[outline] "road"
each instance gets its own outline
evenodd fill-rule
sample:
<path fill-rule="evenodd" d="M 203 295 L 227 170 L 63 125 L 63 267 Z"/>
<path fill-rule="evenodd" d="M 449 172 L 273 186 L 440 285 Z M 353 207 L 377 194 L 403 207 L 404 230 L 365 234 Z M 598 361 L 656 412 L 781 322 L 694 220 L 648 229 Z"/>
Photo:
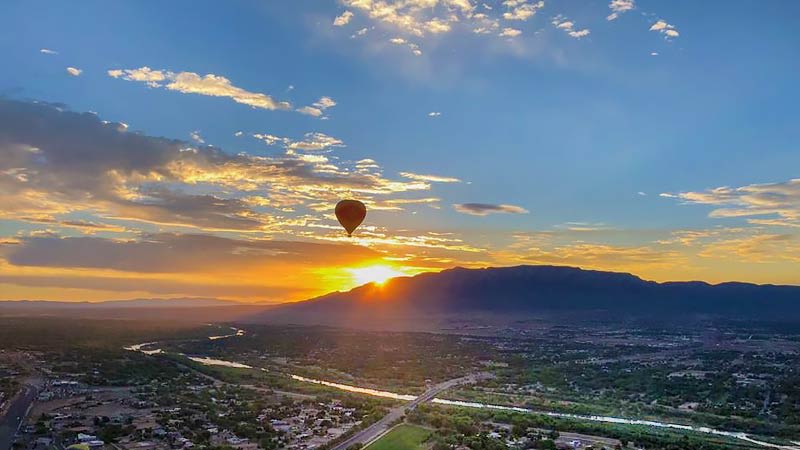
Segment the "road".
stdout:
<path fill-rule="evenodd" d="M 485 374 L 477 374 L 446 381 L 431 387 L 415 399 L 404 405 L 393 408 L 381 419 L 369 426 L 358 432 L 346 440 L 335 446 L 330 450 L 344 450 L 354 444 L 358 443 L 367 444 L 375 440 L 390 429 L 393 423 L 404 416 L 407 410 L 411 410 L 420 404 L 432 400 L 435 396 L 444 391 L 453 387 L 463 384 L 473 383 L 488 376 Z"/>
<path fill-rule="evenodd" d="M 32 385 L 25 385 L 15 398 L 11 402 L 4 416 L 0 417 L 0 450 L 9 450 L 21 425 L 25 418 L 31 405 L 38 394 L 38 389 Z"/>

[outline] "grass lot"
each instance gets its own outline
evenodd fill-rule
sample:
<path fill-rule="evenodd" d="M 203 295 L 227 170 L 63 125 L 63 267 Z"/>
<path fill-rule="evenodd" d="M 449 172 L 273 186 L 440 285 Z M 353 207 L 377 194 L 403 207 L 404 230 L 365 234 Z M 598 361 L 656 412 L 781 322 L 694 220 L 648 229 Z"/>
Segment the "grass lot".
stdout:
<path fill-rule="evenodd" d="M 424 448 L 423 443 L 432 432 L 424 428 L 406 424 L 403 424 L 396 427 L 378 440 L 368 446 L 368 450 L 419 450 Z"/>

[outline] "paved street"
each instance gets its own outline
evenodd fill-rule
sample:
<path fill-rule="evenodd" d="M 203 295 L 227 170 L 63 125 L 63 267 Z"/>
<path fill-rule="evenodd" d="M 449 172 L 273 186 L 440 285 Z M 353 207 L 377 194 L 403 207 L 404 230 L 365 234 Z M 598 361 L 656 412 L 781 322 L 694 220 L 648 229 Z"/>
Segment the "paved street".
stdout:
<path fill-rule="evenodd" d="M 443 382 L 433 386 L 415 399 L 404 405 L 399 406 L 390 410 L 383 418 L 364 429 L 358 432 L 346 440 L 330 449 L 333 450 L 344 450 L 356 443 L 368 444 L 383 434 L 391 427 L 392 423 L 404 416 L 406 410 L 413 410 L 417 405 L 431 400 L 437 395 L 443 391 L 462 384 L 472 383 L 486 376 L 481 374 L 479 375 L 472 375 Z"/>
<path fill-rule="evenodd" d="M 28 409 L 38 394 L 37 389 L 33 386 L 29 385 L 25 385 L 17 396 L 12 400 L 10 405 L 4 416 L 0 417 L 0 450 L 6 450 L 10 449 L 16 434 L 27 413 Z"/>

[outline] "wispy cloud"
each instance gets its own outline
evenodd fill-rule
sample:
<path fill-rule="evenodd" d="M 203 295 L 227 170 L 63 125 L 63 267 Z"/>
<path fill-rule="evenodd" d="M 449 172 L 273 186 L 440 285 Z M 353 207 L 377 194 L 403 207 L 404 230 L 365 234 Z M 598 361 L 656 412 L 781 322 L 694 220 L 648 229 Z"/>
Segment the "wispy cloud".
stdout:
<path fill-rule="evenodd" d="M 609 7 L 612 12 L 608 17 L 607 15 L 607 20 L 611 21 L 615 20 L 622 14 L 635 8 L 635 0 L 610 0 Z"/>
<path fill-rule="evenodd" d="M 716 258 L 720 259 L 733 258 L 741 262 L 760 263 L 783 262 L 800 262 L 800 240 L 797 236 L 789 234 L 761 233 L 755 233 L 748 236 L 727 239 L 723 239 L 706 244 L 698 255 L 705 258 Z"/>
<path fill-rule="evenodd" d="M 67 67 L 66 70 L 69 75 L 74 76 L 76 77 L 81 75 L 83 71 L 80 69 L 73 67 Z"/>
<path fill-rule="evenodd" d="M 540 9 L 544 7 L 544 1 L 508 0 L 504 0 L 503 4 L 507 9 L 507 11 L 503 13 L 503 19 L 511 21 L 525 21 L 533 17 L 538 11 Z"/>
<path fill-rule="evenodd" d="M 350 11 L 345 11 L 340 15 L 335 18 L 333 24 L 335 26 L 344 26 L 348 24 L 352 18 L 354 14 Z"/>
<path fill-rule="evenodd" d="M 192 72 L 175 72 L 164 70 L 155 70 L 145 66 L 137 69 L 113 69 L 108 71 L 108 75 L 114 78 L 144 83 L 153 88 L 162 88 L 183 93 L 228 98 L 238 103 L 265 110 L 292 110 L 291 102 L 276 100 L 268 94 L 249 91 L 235 85 L 227 78 L 220 75 L 210 74 L 202 75 Z M 323 97 L 310 106 L 298 108 L 298 112 L 317 117 L 323 116 L 323 111 L 337 104 L 329 97 Z"/>
<path fill-rule="evenodd" d="M 422 52 L 419 47 L 418 44 L 410 42 L 403 38 L 396 37 L 390 39 L 389 42 L 395 45 L 405 46 L 409 48 L 413 54 L 417 56 L 421 56 Z"/>
<path fill-rule="evenodd" d="M 50 55 L 57 55 L 58 53 L 57 51 L 45 48 L 39 49 L 40 53 Z"/>
<path fill-rule="evenodd" d="M 551 20 L 552 25 L 559 29 L 564 31 L 570 36 L 574 38 L 579 39 L 589 35 L 591 30 L 585 28 L 580 30 L 576 28 L 574 22 L 561 15 L 558 15 Z"/>
<path fill-rule="evenodd" d="M 666 21 L 660 19 L 652 25 L 649 30 L 661 33 L 666 37 L 664 38 L 670 39 L 678 37 L 679 33 L 675 26 L 666 22 Z"/>
<path fill-rule="evenodd" d="M 315 117 L 323 117 L 326 110 L 338 104 L 331 97 L 324 96 L 309 106 L 302 107 L 297 109 L 298 112 Z"/>
<path fill-rule="evenodd" d="M 478 216 L 483 216 L 500 213 L 521 214 L 525 214 L 529 212 L 525 209 L 518 206 L 507 204 L 496 204 L 474 203 L 464 203 L 462 204 L 455 204 L 454 209 L 461 213 Z"/>
<path fill-rule="evenodd" d="M 366 35 L 366 34 L 369 30 L 369 28 L 365 27 L 360 29 L 359 29 L 352 35 L 351 36 L 352 39 L 359 37 Z"/>
<path fill-rule="evenodd" d="M 190 132 L 190 138 L 195 142 L 199 144 L 205 144 L 205 140 L 201 136 L 199 131 L 195 130 L 195 131 Z"/>
<path fill-rule="evenodd" d="M 419 174 L 408 172 L 400 172 L 400 175 L 405 178 L 420 181 L 432 182 L 441 183 L 458 183 L 462 181 L 457 178 L 452 177 L 448 177 L 433 175 L 427 175 Z"/>
<path fill-rule="evenodd" d="M 345 145 L 343 141 L 337 138 L 318 132 L 309 132 L 304 135 L 302 139 L 293 139 L 285 137 L 281 137 L 269 134 L 263 134 L 257 133 L 252 136 L 255 138 L 261 140 L 268 145 L 282 145 L 286 148 L 288 153 L 298 150 L 305 151 L 326 151 L 336 147 L 344 147 Z"/>
<path fill-rule="evenodd" d="M 369 18 L 394 29 L 418 37 L 428 34 L 438 34 L 450 32 L 453 24 L 472 15 L 474 7 L 469 0 L 347 0 L 341 0 L 345 6 L 364 14 Z"/>
<path fill-rule="evenodd" d="M 502 30 L 499 34 L 499 36 L 504 37 L 516 37 L 522 34 L 522 31 L 518 29 L 510 28 L 507 27 Z"/>
<path fill-rule="evenodd" d="M 753 184 L 735 188 L 725 186 L 703 191 L 695 191 L 676 193 L 661 193 L 662 197 L 682 199 L 685 203 L 712 205 L 719 207 L 711 211 L 710 217 L 719 218 L 746 217 L 750 223 L 761 225 L 768 225 L 800 227 L 800 179 L 793 179 L 785 182 L 758 184 Z"/>

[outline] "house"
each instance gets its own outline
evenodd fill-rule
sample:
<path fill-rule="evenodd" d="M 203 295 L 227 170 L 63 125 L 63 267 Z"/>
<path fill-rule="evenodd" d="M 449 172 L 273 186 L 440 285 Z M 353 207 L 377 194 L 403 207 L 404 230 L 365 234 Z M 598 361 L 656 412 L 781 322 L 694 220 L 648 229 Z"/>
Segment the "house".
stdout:
<path fill-rule="evenodd" d="M 97 440 L 97 437 L 93 435 L 81 433 L 78 433 L 77 440 L 82 443 L 87 443 L 90 441 Z"/>

